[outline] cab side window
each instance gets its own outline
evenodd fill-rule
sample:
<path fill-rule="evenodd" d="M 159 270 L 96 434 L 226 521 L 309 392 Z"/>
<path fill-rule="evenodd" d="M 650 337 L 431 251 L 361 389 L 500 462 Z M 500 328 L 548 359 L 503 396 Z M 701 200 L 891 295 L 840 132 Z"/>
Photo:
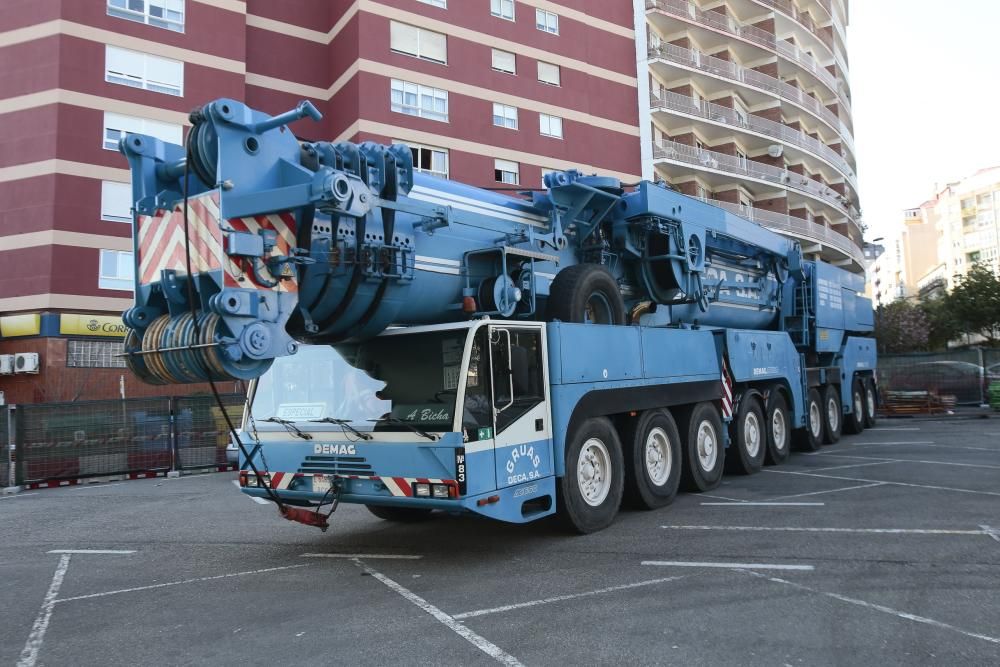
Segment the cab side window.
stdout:
<path fill-rule="evenodd" d="M 542 365 L 541 335 L 539 330 L 510 328 L 494 332 L 503 334 L 491 336 L 491 352 L 493 356 L 494 407 L 499 411 L 496 417 L 496 432 L 501 432 L 544 400 L 544 393 Z"/>
<path fill-rule="evenodd" d="M 490 362 L 487 341 L 487 330 L 483 326 L 476 334 L 471 351 L 469 367 L 466 378 L 466 388 L 464 398 L 462 424 L 463 430 L 468 439 L 472 441 L 478 440 L 479 428 L 493 428 L 493 413 L 490 389 Z"/>

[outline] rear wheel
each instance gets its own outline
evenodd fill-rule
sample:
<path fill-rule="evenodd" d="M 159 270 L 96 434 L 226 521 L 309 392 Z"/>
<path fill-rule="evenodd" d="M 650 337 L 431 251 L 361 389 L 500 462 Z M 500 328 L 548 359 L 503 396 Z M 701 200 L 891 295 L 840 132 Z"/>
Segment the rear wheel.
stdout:
<path fill-rule="evenodd" d="M 718 486 L 721 481 L 724 467 L 725 452 L 722 440 L 722 421 L 718 410 L 713 403 L 704 402 L 695 405 L 687 413 L 682 423 L 682 431 L 685 435 L 683 450 L 684 456 L 682 471 L 682 485 L 686 490 L 698 492 L 708 491 Z"/>
<path fill-rule="evenodd" d="M 806 407 L 806 427 L 796 430 L 795 437 L 796 448 L 802 451 L 813 452 L 818 451 L 823 441 L 824 422 L 823 413 L 823 400 L 817 388 L 811 388 L 807 394 Z"/>
<path fill-rule="evenodd" d="M 384 520 L 401 523 L 409 523 L 423 521 L 430 518 L 432 509 L 420 508 L 396 507 L 386 506 L 366 505 L 366 508 L 375 516 Z"/>
<path fill-rule="evenodd" d="M 835 444 L 840 439 L 843 422 L 843 413 L 839 387 L 832 384 L 827 384 L 824 390 L 824 397 L 823 401 L 824 409 L 823 413 L 824 421 L 824 433 L 823 442 L 826 444 Z"/>
<path fill-rule="evenodd" d="M 625 493 L 631 504 L 644 509 L 655 509 L 667 505 L 673 501 L 679 487 L 682 455 L 680 436 L 675 421 L 668 410 L 650 410 L 642 414 L 629 430 L 624 443 L 627 475 Z"/>
<path fill-rule="evenodd" d="M 766 446 L 766 434 L 764 418 L 756 396 L 744 396 L 741 401 L 740 407 L 735 420 L 730 425 L 731 446 L 726 459 L 727 469 L 731 472 L 744 475 L 754 474 L 760 470 L 764 461 Z"/>
<path fill-rule="evenodd" d="M 856 378 L 852 383 L 851 406 L 852 410 L 851 414 L 846 417 L 843 427 L 844 431 L 849 434 L 859 434 L 865 429 L 865 391 L 863 382 L 860 378 Z"/>
<path fill-rule="evenodd" d="M 619 509 L 623 491 L 623 458 L 620 440 L 610 421 L 605 418 L 591 418 L 582 423 L 573 433 L 566 451 L 566 471 L 557 488 L 561 517 L 567 527 L 578 533 L 590 533 L 603 529 L 612 523 Z"/>
<path fill-rule="evenodd" d="M 592 264 L 578 264 L 562 270 L 557 274 L 551 285 L 547 309 L 548 319 L 567 322 L 618 325 L 625 325 L 625 305 L 617 281 L 603 266 Z"/>
<path fill-rule="evenodd" d="M 867 378 L 864 380 L 865 400 L 864 420 L 866 428 L 871 428 L 875 426 L 877 421 L 877 407 L 878 397 L 874 382 L 872 378 Z"/>
<path fill-rule="evenodd" d="M 776 390 L 772 390 L 767 402 L 765 414 L 767 433 L 766 463 L 770 465 L 776 465 L 786 461 L 790 453 L 791 433 L 787 403 L 782 393 Z"/>

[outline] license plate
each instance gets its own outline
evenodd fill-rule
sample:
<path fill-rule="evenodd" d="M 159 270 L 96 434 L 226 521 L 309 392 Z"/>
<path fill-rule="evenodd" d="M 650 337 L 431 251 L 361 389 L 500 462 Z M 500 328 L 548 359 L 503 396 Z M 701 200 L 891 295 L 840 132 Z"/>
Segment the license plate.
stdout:
<path fill-rule="evenodd" d="M 314 475 L 312 479 L 312 491 L 318 493 L 325 493 L 329 491 L 332 485 L 332 481 L 329 477 L 322 475 Z"/>

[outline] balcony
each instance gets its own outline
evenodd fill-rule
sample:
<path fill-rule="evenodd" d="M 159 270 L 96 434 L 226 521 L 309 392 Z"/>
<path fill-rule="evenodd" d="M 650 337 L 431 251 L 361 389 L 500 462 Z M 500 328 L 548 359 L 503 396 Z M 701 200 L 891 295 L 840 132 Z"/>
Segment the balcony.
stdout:
<path fill-rule="evenodd" d="M 799 13 L 797 9 L 790 0 L 755 0 L 760 4 L 767 6 L 782 13 L 797 22 L 828 47 L 832 54 L 834 47 L 832 37 L 826 35 L 818 31 L 816 25 L 811 19 L 809 15 Z M 827 13 L 832 15 L 832 9 L 829 0 L 818 0 L 818 3 L 823 6 Z"/>
<path fill-rule="evenodd" d="M 816 61 L 812 56 L 795 45 L 785 40 L 778 39 L 776 35 L 754 26 L 744 25 L 728 16 L 714 11 L 702 10 L 688 0 L 646 0 L 646 10 L 660 12 L 685 21 L 691 21 L 726 33 L 763 47 L 795 63 L 803 69 L 809 72 L 829 89 L 834 94 L 838 96 L 845 109 L 850 110 L 850 100 L 842 94 L 836 77 Z"/>
<path fill-rule="evenodd" d="M 777 122 L 753 114 L 740 115 L 733 109 L 669 91 L 662 91 L 659 98 L 651 94 L 650 105 L 653 110 L 661 109 L 666 111 L 698 116 L 707 120 L 722 123 L 767 136 L 781 142 L 799 147 L 828 162 L 845 176 L 853 188 L 857 191 L 857 181 L 856 174 L 844 157 L 825 144 L 804 133 Z"/>
<path fill-rule="evenodd" d="M 838 134 L 851 152 L 855 153 L 853 138 L 850 131 L 837 115 L 832 112 L 816 99 L 807 94 L 802 90 L 756 70 L 745 68 L 732 62 L 724 60 L 693 50 L 662 42 L 659 46 L 651 46 L 648 51 L 648 55 L 651 60 L 659 59 L 681 66 L 697 70 L 772 94 L 795 105 L 819 118 Z"/>
<path fill-rule="evenodd" d="M 671 140 L 664 140 L 653 144 L 653 158 L 684 163 L 704 169 L 716 170 L 746 178 L 777 185 L 780 189 L 788 189 L 800 192 L 834 209 L 844 216 L 854 220 L 859 213 L 852 207 L 849 209 L 845 199 L 823 183 L 787 170 L 755 161 L 723 153 L 699 148 Z"/>
<path fill-rule="evenodd" d="M 858 268 L 863 268 L 865 264 L 863 251 L 850 238 L 816 222 L 787 215 L 707 198 L 707 203 L 717 206 L 737 215 L 754 221 L 774 231 L 813 241 L 833 248 L 847 256 L 856 263 Z"/>

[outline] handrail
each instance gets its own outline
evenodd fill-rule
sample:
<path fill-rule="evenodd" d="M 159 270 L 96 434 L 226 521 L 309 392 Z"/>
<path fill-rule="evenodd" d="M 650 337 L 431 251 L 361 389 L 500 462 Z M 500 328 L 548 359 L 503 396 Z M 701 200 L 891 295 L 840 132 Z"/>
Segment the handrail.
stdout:
<path fill-rule="evenodd" d="M 661 109 L 699 116 L 708 120 L 721 122 L 769 136 L 783 142 L 800 147 L 829 162 L 845 176 L 853 188 L 857 191 L 857 179 L 856 174 L 844 157 L 822 142 L 802 132 L 777 122 L 752 114 L 741 115 L 731 108 L 670 91 L 662 90 L 660 96 L 650 93 L 650 109 Z"/>
<path fill-rule="evenodd" d="M 833 43 L 833 39 L 817 31 L 814 22 L 808 14 L 803 15 L 799 13 L 796 7 L 788 0 L 757 0 L 758 3 L 768 6 L 781 12 L 801 25 L 829 48 L 832 54 L 834 48 Z M 828 2 L 824 2 L 820 0 L 820 4 L 830 13 L 831 7 Z"/>

